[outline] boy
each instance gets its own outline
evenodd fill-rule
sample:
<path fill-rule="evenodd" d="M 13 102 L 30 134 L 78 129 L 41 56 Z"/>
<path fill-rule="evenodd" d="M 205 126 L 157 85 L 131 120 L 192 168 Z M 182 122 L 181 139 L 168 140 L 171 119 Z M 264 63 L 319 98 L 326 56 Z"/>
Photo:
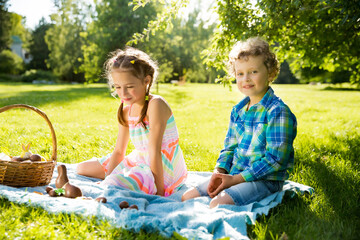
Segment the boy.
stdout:
<path fill-rule="evenodd" d="M 232 108 L 229 127 L 224 143 L 224 148 L 220 153 L 214 172 L 209 180 L 185 192 L 182 197 L 182 201 L 201 196 L 211 196 L 210 208 L 223 204 L 243 205 L 260 200 L 273 193 L 282 189 L 283 183 L 289 176 L 289 171 L 293 169 L 294 156 L 293 142 L 296 136 L 297 119 L 290 110 L 288 106 L 284 104 L 282 100 L 275 95 L 273 90 L 269 85 L 275 78 L 279 71 L 279 64 L 275 54 L 270 51 L 268 43 L 259 38 L 251 38 L 245 41 L 236 43 L 229 55 L 229 71 L 236 79 L 237 87 L 246 97 Z"/>

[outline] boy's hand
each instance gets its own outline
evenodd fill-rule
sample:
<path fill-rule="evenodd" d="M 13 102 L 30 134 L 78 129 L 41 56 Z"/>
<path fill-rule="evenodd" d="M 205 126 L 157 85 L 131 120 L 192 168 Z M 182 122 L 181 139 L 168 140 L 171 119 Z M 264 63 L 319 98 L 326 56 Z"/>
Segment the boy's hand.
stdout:
<path fill-rule="evenodd" d="M 221 191 L 239 183 L 246 182 L 240 174 L 232 176 L 232 175 L 215 172 L 214 172 L 210 180 L 207 191 L 210 197 L 213 198 L 218 195 Z"/>

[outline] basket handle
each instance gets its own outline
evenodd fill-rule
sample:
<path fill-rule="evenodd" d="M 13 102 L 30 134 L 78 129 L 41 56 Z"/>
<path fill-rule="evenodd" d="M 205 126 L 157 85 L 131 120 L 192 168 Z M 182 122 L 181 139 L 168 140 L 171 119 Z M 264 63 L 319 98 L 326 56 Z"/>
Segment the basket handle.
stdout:
<path fill-rule="evenodd" d="M 52 139 L 52 144 L 53 150 L 52 155 L 50 160 L 56 161 L 57 159 L 57 144 L 55 132 L 51 122 L 45 113 L 39 109 L 35 107 L 24 104 L 13 104 L 15 105 L 10 105 L 0 108 L 0 113 L 1 113 L 10 109 L 19 108 L 24 108 L 32 110 L 39 114 L 40 116 L 44 118 L 50 128 Z"/>

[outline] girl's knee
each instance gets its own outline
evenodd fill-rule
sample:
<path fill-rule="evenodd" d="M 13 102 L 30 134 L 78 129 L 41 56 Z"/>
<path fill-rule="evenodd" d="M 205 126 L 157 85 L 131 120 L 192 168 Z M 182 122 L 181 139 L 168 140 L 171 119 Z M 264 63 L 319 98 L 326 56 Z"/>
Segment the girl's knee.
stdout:
<path fill-rule="evenodd" d="M 181 200 L 181 201 L 185 201 L 193 198 L 200 197 L 200 194 L 197 189 L 193 187 L 194 188 L 192 188 L 188 190 L 182 195 Z"/>
<path fill-rule="evenodd" d="M 80 175 L 97 178 L 104 179 L 105 176 L 105 172 L 101 165 L 98 161 L 93 161 L 89 160 L 91 161 L 87 161 L 79 163 L 76 168 L 76 173 Z"/>
<path fill-rule="evenodd" d="M 233 205 L 235 204 L 231 197 L 223 191 L 222 192 L 211 200 L 210 205 L 209 203 L 210 208 L 213 208 L 219 205 Z"/>
<path fill-rule="evenodd" d="M 85 167 L 84 169 L 84 164 L 83 163 L 79 163 L 76 168 L 76 173 L 80 175 L 83 175 L 84 173 Z"/>

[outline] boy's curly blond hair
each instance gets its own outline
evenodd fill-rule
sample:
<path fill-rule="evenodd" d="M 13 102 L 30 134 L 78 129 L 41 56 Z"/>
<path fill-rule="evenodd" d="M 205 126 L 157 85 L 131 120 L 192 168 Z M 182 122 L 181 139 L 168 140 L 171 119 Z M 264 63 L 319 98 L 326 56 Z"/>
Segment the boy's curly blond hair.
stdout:
<path fill-rule="evenodd" d="M 235 78 L 235 61 L 238 59 L 242 59 L 247 60 L 249 56 L 264 56 L 264 65 L 266 66 L 270 76 L 272 77 L 272 82 L 278 74 L 280 69 L 279 67 L 279 63 L 275 54 L 271 51 L 267 42 L 262 39 L 258 37 L 254 37 L 248 39 L 244 41 L 238 41 L 233 47 L 233 48 L 229 54 L 229 59 L 228 64 L 229 74 Z"/>

